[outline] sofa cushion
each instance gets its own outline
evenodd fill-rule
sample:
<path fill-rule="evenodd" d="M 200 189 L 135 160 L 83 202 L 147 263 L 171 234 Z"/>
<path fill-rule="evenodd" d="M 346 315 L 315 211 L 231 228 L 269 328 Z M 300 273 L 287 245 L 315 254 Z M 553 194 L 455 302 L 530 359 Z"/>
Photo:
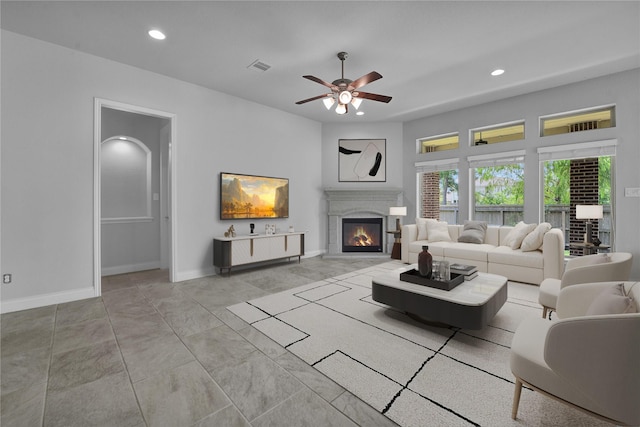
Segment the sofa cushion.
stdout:
<path fill-rule="evenodd" d="M 537 250 L 541 248 L 543 244 L 544 235 L 552 228 L 551 224 L 547 222 L 544 222 L 537 225 L 535 229 L 526 236 L 523 240 L 521 244 L 521 251 L 533 251 Z"/>
<path fill-rule="evenodd" d="M 485 244 L 471 244 L 456 242 L 454 242 L 444 248 L 444 254 L 445 258 L 453 258 L 486 263 L 487 261 L 487 253 L 495 248 L 493 245 Z"/>
<path fill-rule="evenodd" d="M 471 221 L 465 220 L 464 225 L 463 231 L 458 238 L 458 242 L 480 244 L 484 242 L 484 240 L 487 228 L 487 222 L 483 221 Z"/>
<path fill-rule="evenodd" d="M 449 234 L 448 223 L 444 221 L 436 221 L 432 222 L 430 220 L 427 224 L 427 236 L 429 242 L 450 241 L 452 240 Z"/>
<path fill-rule="evenodd" d="M 621 283 L 614 286 L 609 287 L 597 295 L 587 310 L 585 315 L 597 315 L 616 314 L 633 313 L 637 312 L 636 303 L 631 297 L 625 294 L 624 285 L 625 284 Z"/>
<path fill-rule="evenodd" d="M 450 246 L 454 242 L 440 242 L 418 241 L 414 241 L 409 244 L 409 252 L 412 253 L 419 254 L 422 250 L 422 246 L 427 245 L 429 246 L 429 251 L 434 258 L 444 258 L 444 248 Z"/>
<path fill-rule="evenodd" d="M 531 232 L 536 228 L 536 224 L 527 224 L 521 221 L 507 234 L 504 244 L 512 249 L 519 249 L 524 238 Z"/>
<path fill-rule="evenodd" d="M 488 254 L 488 263 L 504 264 L 516 266 L 542 269 L 544 266 L 544 258 L 543 253 L 538 251 L 524 252 L 520 250 L 514 250 L 506 246 L 499 246 L 491 250 Z"/>

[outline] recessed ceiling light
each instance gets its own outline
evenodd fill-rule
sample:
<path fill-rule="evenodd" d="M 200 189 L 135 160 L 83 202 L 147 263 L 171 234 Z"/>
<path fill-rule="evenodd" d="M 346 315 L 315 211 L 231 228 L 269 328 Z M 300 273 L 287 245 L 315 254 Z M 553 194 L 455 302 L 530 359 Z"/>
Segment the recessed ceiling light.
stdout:
<path fill-rule="evenodd" d="M 166 38 L 165 34 L 161 32 L 162 31 L 155 29 L 153 29 L 148 32 L 149 36 L 155 39 L 159 40 L 163 40 Z"/>
<path fill-rule="evenodd" d="M 360 116 L 366 114 L 362 111 L 359 111 L 355 114 Z"/>
<path fill-rule="evenodd" d="M 497 76 L 501 75 L 506 71 L 502 69 L 495 69 L 495 70 L 491 72 L 492 77 L 493 76 Z"/>

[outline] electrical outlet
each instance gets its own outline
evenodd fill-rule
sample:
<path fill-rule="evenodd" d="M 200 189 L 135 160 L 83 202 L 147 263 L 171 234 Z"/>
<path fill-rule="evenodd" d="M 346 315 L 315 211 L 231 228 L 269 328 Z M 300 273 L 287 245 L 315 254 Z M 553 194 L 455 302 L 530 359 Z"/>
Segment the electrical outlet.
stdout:
<path fill-rule="evenodd" d="M 636 188 L 625 188 L 625 197 L 640 197 L 640 188 Z"/>
<path fill-rule="evenodd" d="M 12 281 L 12 275 L 10 274 L 3 274 L 2 279 L 4 284 L 10 284 Z"/>

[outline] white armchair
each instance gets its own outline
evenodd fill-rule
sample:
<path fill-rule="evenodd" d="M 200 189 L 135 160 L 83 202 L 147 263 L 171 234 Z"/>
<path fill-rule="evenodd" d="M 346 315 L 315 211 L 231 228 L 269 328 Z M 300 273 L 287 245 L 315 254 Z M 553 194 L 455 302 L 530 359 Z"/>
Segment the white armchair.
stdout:
<path fill-rule="evenodd" d="M 623 282 L 625 292 L 635 300 L 627 306 L 627 313 L 587 315 L 593 308 L 593 301 L 603 302 L 603 290 L 611 291 L 622 282 L 610 282 L 590 283 L 564 288 L 560 292 L 557 305 L 558 320 L 550 321 L 540 318 L 527 319 L 519 325 L 512 339 L 510 365 L 516 381 L 512 413 L 512 418 L 516 419 L 523 384 L 535 390 L 598 418 L 619 425 L 640 426 L 640 314 L 637 309 L 640 304 L 640 284 L 634 287 L 635 282 Z"/>
<path fill-rule="evenodd" d="M 610 254 L 599 254 L 583 256 L 570 259 L 566 264 L 564 272 L 561 279 L 547 278 L 540 283 L 539 296 L 539 302 L 543 307 L 542 317 L 546 318 L 548 311 L 556 309 L 557 299 L 561 289 L 567 286 L 583 283 L 593 282 L 616 281 L 624 281 L 629 280 L 632 264 L 632 254 L 624 252 L 615 252 Z M 608 256 L 608 261 L 604 261 Z"/>

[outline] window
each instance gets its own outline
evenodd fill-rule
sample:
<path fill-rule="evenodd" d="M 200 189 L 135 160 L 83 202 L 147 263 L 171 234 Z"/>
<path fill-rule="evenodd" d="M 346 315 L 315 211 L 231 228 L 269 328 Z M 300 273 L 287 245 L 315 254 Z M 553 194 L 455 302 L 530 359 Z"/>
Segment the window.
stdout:
<path fill-rule="evenodd" d="M 419 153 L 425 153 L 448 150 L 457 149 L 459 145 L 459 137 L 458 133 L 454 133 L 450 134 L 442 135 L 421 139 L 418 140 L 419 148 Z"/>
<path fill-rule="evenodd" d="M 512 141 L 524 139 L 524 135 L 525 129 L 524 122 L 515 122 L 506 124 L 470 130 L 472 145 L 482 145 Z"/>
<path fill-rule="evenodd" d="M 524 151 L 504 152 L 498 155 L 472 156 L 468 159 L 473 172 L 471 175 L 473 179 L 473 219 L 485 221 L 494 225 L 513 225 L 524 219 Z"/>
<path fill-rule="evenodd" d="M 458 159 L 448 159 L 448 160 L 428 162 L 421 162 L 416 164 L 416 169 L 418 174 L 419 204 L 420 209 L 419 216 L 425 218 L 433 218 L 442 220 L 452 224 L 457 224 L 459 219 L 458 196 Z"/>
<path fill-rule="evenodd" d="M 575 218 L 575 208 L 576 204 L 602 205 L 604 218 L 592 222 L 595 236 L 604 244 L 613 246 L 614 210 L 611 194 L 614 186 L 613 177 L 616 140 L 601 141 L 540 148 L 538 150 L 543 178 L 543 190 L 541 195 L 543 202 L 543 219 L 564 231 L 566 244 L 582 242 L 587 222 Z M 571 249 L 571 255 L 580 255 L 583 251 Z"/>
<path fill-rule="evenodd" d="M 576 111 L 547 116 L 540 118 L 540 136 L 546 136 L 598 129 L 615 127 L 615 106 L 607 106 L 603 107 Z"/>

